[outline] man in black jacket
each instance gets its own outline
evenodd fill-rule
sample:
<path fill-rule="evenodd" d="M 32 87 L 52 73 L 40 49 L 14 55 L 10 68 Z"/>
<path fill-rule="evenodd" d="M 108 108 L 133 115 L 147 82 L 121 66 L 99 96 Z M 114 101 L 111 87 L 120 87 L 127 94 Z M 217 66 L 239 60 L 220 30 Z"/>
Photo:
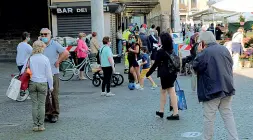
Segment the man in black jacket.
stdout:
<path fill-rule="evenodd" d="M 210 31 L 200 32 L 199 40 L 204 43 L 201 43 L 198 48 L 198 53 L 193 63 L 193 68 L 197 74 L 198 80 L 197 82 L 198 86 L 197 85 L 198 98 L 200 102 L 203 102 L 204 116 L 204 134 L 203 132 L 204 140 L 212 140 L 214 133 L 214 121 L 216 117 L 216 113 L 219 109 L 219 111 L 224 121 L 226 129 L 228 130 L 228 140 L 239 140 L 234 119 L 233 114 L 231 107 L 232 101 L 232 97 L 235 93 L 234 85 L 233 80 L 233 72 L 232 68 L 233 64 L 232 58 L 228 50 L 223 46 L 219 45 L 216 41 L 215 36 Z"/>

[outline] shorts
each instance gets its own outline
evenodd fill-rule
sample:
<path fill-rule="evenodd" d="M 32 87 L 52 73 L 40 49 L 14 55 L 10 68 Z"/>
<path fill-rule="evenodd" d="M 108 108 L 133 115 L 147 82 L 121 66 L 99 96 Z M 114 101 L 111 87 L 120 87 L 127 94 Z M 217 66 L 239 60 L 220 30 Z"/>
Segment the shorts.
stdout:
<path fill-rule="evenodd" d="M 162 89 L 165 89 L 163 90 L 174 87 L 174 84 L 177 78 L 177 75 L 169 75 L 171 76 L 161 77 L 160 78 Z"/>
<path fill-rule="evenodd" d="M 140 78 L 142 79 L 146 77 L 146 75 L 150 68 L 146 68 L 148 69 L 142 69 L 141 71 Z M 149 78 L 148 76 L 147 78 Z"/>
<path fill-rule="evenodd" d="M 139 67 L 139 65 L 137 61 L 138 60 L 133 60 L 132 66 L 135 67 Z"/>

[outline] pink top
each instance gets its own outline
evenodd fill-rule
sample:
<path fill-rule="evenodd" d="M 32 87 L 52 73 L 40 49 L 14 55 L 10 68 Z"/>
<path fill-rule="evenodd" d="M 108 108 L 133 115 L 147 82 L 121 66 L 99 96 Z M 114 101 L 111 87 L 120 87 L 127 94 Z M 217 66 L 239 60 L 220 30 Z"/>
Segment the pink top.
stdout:
<path fill-rule="evenodd" d="M 76 50 L 77 54 L 77 57 L 80 58 L 86 58 L 88 56 L 87 53 L 88 49 L 89 49 L 85 42 L 81 39 L 80 39 L 76 42 L 78 42 Z"/>

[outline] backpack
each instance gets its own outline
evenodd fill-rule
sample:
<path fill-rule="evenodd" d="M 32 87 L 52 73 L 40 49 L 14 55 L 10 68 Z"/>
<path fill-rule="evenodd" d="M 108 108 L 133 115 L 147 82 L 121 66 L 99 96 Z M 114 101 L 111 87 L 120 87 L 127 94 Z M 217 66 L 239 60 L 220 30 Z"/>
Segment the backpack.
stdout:
<path fill-rule="evenodd" d="M 169 53 L 165 51 L 165 52 L 169 57 L 168 63 L 169 73 L 171 74 L 175 74 L 179 72 L 180 72 L 180 68 L 181 66 L 180 61 L 180 57 L 174 54 L 175 53 L 169 54 Z"/>

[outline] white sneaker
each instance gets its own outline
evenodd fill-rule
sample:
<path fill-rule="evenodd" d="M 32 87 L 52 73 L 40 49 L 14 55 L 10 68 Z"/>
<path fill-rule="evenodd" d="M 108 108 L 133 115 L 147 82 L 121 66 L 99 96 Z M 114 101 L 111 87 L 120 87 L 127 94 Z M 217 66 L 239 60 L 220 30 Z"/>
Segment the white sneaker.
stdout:
<path fill-rule="evenodd" d="M 141 89 L 140 84 L 135 84 L 135 88 L 138 89 L 140 89 L 140 87 Z"/>
<path fill-rule="evenodd" d="M 157 88 L 159 86 L 155 85 L 154 85 L 150 88 L 153 90 Z"/>
<path fill-rule="evenodd" d="M 108 93 L 106 93 L 106 97 L 110 97 L 116 95 L 110 92 Z"/>
<path fill-rule="evenodd" d="M 106 96 L 106 92 L 102 92 L 101 95 L 102 96 Z"/>
<path fill-rule="evenodd" d="M 143 90 L 145 89 L 141 87 L 137 90 Z"/>

